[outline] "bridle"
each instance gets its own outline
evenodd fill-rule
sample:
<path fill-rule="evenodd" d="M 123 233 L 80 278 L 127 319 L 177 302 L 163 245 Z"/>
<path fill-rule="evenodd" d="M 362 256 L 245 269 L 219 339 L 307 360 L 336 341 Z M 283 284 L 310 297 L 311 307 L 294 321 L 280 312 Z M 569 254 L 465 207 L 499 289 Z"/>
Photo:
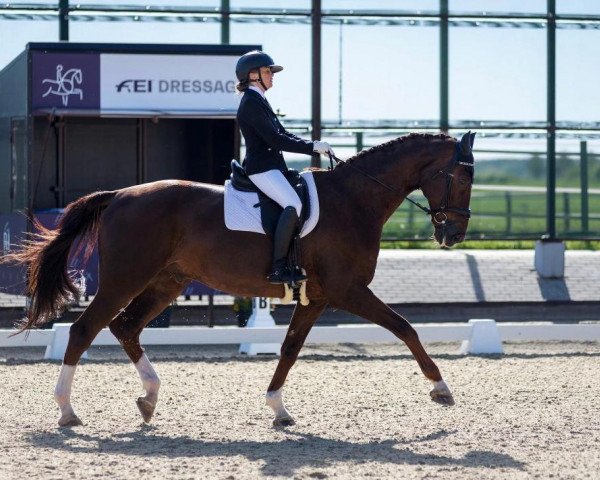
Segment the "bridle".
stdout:
<path fill-rule="evenodd" d="M 466 158 L 472 161 L 462 161 L 465 157 L 461 151 L 461 144 L 457 142 L 454 153 L 448 165 L 443 169 L 434 174 L 429 180 L 430 182 L 439 175 L 446 175 L 446 185 L 444 197 L 440 207 L 433 209 L 427 209 L 421 206 L 424 211 L 431 216 L 435 223 L 439 225 L 444 225 L 448 220 L 446 213 L 448 211 L 456 213 L 468 219 L 471 217 L 471 208 L 465 208 L 449 206 L 454 176 L 453 171 L 456 165 L 468 166 L 472 178 L 473 178 L 474 168 L 473 156 L 471 154 Z M 411 199 L 407 197 L 410 202 L 415 203 Z"/>
<path fill-rule="evenodd" d="M 426 183 L 430 182 L 440 175 L 446 175 L 446 184 L 445 193 L 441 205 L 437 208 L 428 208 L 413 200 L 408 195 L 405 199 L 432 217 L 434 223 L 445 228 L 449 223 L 446 212 L 451 212 L 456 213 L 468 219 L 471 217 L 471 208 L 465 208 L 449 206 L 454 174 L 452 173 L 456 165 L 468 166 L 472 179 L 474 170 L 474 162 L 472 154 L 464 155 L 461 150 L 461 143 L 457 142 L 453 155 L 448 165 L 434 174 Z M 336 163 L 336 167 L 341 164 L 348 166 L 387 189 L 395 193 L 400 194 L 399 190 L 385 183 L 368 173 L 352 164 L 338 158 L 330 152 L 328 152 L 330 163 L 330 170 L 334 169 L 334 160 Z"/>

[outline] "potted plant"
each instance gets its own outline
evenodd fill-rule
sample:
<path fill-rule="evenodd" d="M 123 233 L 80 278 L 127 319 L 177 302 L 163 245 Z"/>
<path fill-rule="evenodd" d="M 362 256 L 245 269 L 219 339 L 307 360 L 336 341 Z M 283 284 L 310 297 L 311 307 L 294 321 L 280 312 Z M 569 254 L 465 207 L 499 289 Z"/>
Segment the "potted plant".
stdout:
<path fill-rule="evenodd" d="M 239 327 L 245 327 L 252 312 L 252 297 L 234 297 L 233 309 L 236 314 L 236 319 Z"/>

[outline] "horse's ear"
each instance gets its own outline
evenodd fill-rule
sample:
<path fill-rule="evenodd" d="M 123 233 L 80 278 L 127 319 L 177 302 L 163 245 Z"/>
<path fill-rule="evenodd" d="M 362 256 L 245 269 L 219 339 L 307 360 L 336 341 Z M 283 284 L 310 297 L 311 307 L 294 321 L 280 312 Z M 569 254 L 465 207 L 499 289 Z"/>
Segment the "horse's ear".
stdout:
<path fill-rule="evenodd" d="M 467 156 L 471 153 L 472 140 L 471 139 L 471 131 L 469 131 L 463 135 L 460 142 L 462 155 Z"/>
<path fill-rule="evenodd" d="M 475 131 L 475 133 L 471 133 L 470 136 L 470 143 L 471 151 L 473 146 L 476 133 Z"/>

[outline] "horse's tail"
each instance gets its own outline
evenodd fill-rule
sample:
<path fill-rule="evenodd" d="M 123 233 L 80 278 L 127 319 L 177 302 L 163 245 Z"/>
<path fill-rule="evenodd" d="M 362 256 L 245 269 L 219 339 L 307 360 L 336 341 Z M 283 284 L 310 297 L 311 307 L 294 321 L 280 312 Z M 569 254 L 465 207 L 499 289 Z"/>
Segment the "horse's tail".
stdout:
<path fill-rule="evenodd" d="M 0 261 L 28 265 L 28 279 L 26 293 L 30 300 L 27 316 L 17 325 L 20 332 L 43 325 L 57 316 L 73 296 L 77 298 L 80 293 L 67 270 L 67 263 L 71 248 L 77 236 L 81 236 L 77 246 L 77 252 L 84 249 L 86 260 L 91 254 L 97 238 L 101 213 L 116 195 L 118 191 L 105 191 L 91 194 L 78 199 L 67 206 L 56 228 L 52 230 L 46 228 L 36 221 L 34 223 L 39 232 L 32 235 L 31 239 L 26 241 L 21 250 L 4 256 Z"/>

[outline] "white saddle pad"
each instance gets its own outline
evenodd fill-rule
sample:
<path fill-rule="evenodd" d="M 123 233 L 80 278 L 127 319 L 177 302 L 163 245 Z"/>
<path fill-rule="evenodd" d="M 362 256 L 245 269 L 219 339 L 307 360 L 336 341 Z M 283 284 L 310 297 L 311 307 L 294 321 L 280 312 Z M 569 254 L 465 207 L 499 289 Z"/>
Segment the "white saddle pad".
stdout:
<path fill-rule="evenodd" d="M 224 187 L 224 210 L 225 224 L 228 229 L 232 230 L 253 232 L 265 234 L 261 220 L 259 207 L 254 207 L 259 201 L 258 194 L 254 192 L 244 192 L 234 189 L 230 180 L 226 180 Z M 312 172 L 310 171 L 300 172 L 307 184 L 310 198 L 310 209 L 309 216 L 304 224 L 300 234 L 301 238 L 305 236 L 313 230 L 317 224 L 319 217 L 319 206 L 318 195 Z"/>

